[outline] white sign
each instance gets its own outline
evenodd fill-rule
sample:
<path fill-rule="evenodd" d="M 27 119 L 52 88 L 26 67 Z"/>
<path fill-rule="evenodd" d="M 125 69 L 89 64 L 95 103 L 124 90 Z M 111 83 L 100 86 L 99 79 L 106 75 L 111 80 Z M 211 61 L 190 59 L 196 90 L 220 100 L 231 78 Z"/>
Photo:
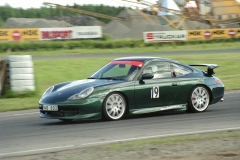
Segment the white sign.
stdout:
<path fill-rule="evenodd" d="M 188 35 L 186 30 L 180 30 L 178 31 L 159 31 L 149 32 L 145 32 L 143 33 L 143 37 L 145 42 L 162 42 L 179 41 L 186 41 L 188 39 Z"/>
<path fill-rule="evenodd" d="M 73 38 L 76 39 L 85 39 L 98 38 L 102 38 L 102 27 L 100 26 L 80 26 L 76 27 L 72 27 L 73 29 Z"/>
<path fill-rule="evenodd" d="M 68 27 L 66 28 L 40 28 L 40 39 L 43 40 L 47 40 L 62 39 L 73 39 L 73 31 L 72 27 Z"/>

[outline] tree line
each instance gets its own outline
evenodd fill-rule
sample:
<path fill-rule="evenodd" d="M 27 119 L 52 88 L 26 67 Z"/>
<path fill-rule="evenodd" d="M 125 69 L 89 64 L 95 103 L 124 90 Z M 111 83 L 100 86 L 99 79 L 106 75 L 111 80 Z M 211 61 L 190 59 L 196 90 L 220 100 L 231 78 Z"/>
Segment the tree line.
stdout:
<path fill-rule="evenodd" d="M 80 13 L 70 11 L 66 10 L 62 10 L 58 8 L 47 7 L 35 8 L 30 8 L 26 9 L 20 8 L 14 8 L 7 4 L 3 5 L 5 6 L 0 6 L 0 27 L 2 26 L 5 21 L 9 18 L 50 18 L 56 16 L 63 16 L 76 15 L 80 15 Z M 125 7 L 117 7 L 102 5 L 79 5 L 75 3 L 73 6 L 67 6 L 72 8 L 79 9 L 94 12 L 103 14 L 111 16 L 115 16 L 121 12 L 122 11 L 126 9 Z M 94 17 L 106 23 L 108 23 L 110 20 L 102 18 Z"/>

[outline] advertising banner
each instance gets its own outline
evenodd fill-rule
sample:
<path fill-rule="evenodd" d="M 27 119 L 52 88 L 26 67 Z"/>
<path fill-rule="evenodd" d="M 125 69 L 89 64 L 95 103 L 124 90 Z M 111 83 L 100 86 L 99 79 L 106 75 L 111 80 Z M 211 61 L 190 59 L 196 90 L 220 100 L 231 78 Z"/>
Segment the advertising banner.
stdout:
<path fill-rule="evenodd" d="M 0 29 L 0 41 L 27 41 L 38 40 L 40 39 L 39 34 L 39 29 L 37 28 L 17 28 L 15 29 Z"/>
<path fill-rule="evenodd" d="M 73 38 L 76 39 L 87 39 L 98 38 L 102 38 L 102 27 L 100 26 L 79 26 L 75 27 L 71 27 L 73 28 Z"/>
<path fill-rule="evenodd" d="M 239 38 L 240 36 L 240 28 L 228 28 L 227 27 L 226 32 L 228 36 L 228 38 Z"/>
<path fill-rule="evenodd" d="M 40 28 L 40 39 L 43 40 L 51 40 L 58 39 L 56 40 L 65 39 L 73 39 L 73 28 L 71 27 L 67 27 L 69 28 Z"/>
<path fill-rule="evenodd" d="M 221 28 L 219 29 L 214 29 L 198 30 L 188 30 L 188 40 L 201 40 L 216 39 L 233 38 L 235 38 L 240 37 L 240 29 L 238 28 L 230 28 L 224 29 L 226 28 Z"/>
<path fill-rule="evenodd" d="M 9 37 L 10 37 L 9 30 L 7 29 L 0 29 L 0 41 L 9 41 L 10 40 Z"/>
<path fill-rule="evenodd" d="M 180 41 L 185 41 L 189 38 L 187 38 L 188 35 L 186 30 L 180 30 L 176 31 L 159 31 L 149 32 L 145 32 L 143 33 L 143 37 L 145 42 L 163 42 Z"/>

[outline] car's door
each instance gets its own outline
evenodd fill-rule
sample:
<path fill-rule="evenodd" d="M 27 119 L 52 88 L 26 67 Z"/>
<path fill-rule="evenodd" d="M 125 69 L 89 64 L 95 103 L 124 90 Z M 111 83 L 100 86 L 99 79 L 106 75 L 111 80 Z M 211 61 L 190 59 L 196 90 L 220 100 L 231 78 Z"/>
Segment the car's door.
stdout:
<path fill-rule="evenodd" d="M 179 88 L 178 95 L 177 93 L 176 97 L 172 103 L 172 105 L 179 104 L 186 104 L 188 100 L 188 97 L 192 88 L 194 87 L 199 80 L 201 78 L 197 77 L 193 77 L 193 70 L 190 68 L 186 66 L 180 64 L 172 63 L 172 68 L 176 78 L 178 79 L 178 84 Z"/>
<path fill-rule="evenodd" d="M 178 80 L 172 75 L 171 66 L 169 62 L 165 61 L 154 61 L 156 62 L 152 62 L 144 67 L 143 70 L 142 74 L 147 73 L 151 73 L 155 76 L 151 79 L 145 79 L 140 81 L 136 81 L 135 84 L 135 103 L 136 109 L 148 108 L 155 107 L 168 106 L 172 102 L 176 95 L 178 91 Z"/>

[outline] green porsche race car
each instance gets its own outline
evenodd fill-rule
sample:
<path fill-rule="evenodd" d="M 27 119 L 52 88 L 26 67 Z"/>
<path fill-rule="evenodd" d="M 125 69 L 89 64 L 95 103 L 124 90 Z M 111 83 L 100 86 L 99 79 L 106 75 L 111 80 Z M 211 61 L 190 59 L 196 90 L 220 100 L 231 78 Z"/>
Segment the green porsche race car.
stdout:
<path fill-rule="evenodd" d="M 87 79 L 61 83 L 50 87 L 46 90 L 39 101 L 40 117 L 44 118 L 59 119 L 65 121 L 70 121 L 76 119 L 89 119 L 94 120 L 103 118 L 107 120 L 118 120 L 129 114 L 139 114 L 170 110 L 185 110 L 189 112 L 202 112 L 206 110 L 208 106 L 223 100 L 224 92 L 224 85 L 219 78 L 213 76 L 214 70 L 219 65 L 213 64 L 198 64 L 186 65 L 170 59 L 153 57 L 126 57 L 113 60 L 104 66 Z M 208 71 L 202 71 L 193 66 L 206 66 Z"/>

